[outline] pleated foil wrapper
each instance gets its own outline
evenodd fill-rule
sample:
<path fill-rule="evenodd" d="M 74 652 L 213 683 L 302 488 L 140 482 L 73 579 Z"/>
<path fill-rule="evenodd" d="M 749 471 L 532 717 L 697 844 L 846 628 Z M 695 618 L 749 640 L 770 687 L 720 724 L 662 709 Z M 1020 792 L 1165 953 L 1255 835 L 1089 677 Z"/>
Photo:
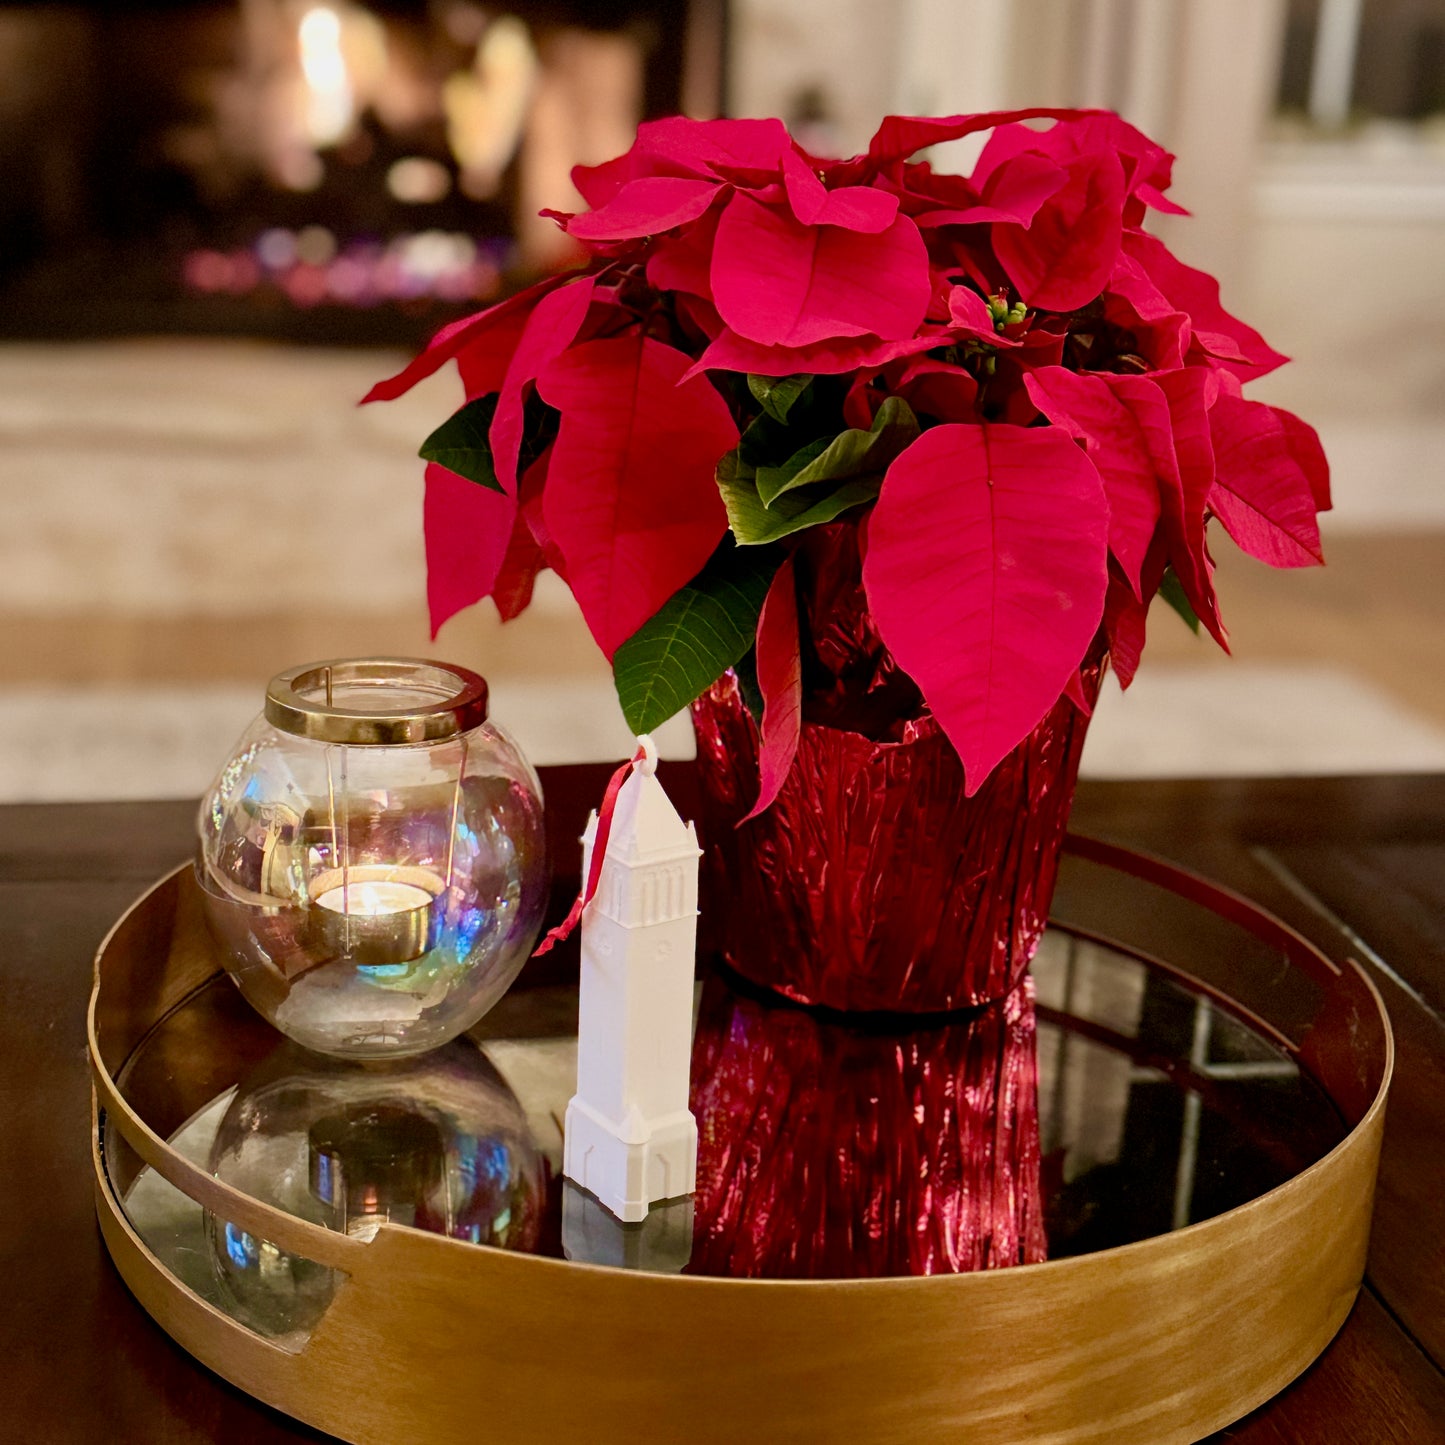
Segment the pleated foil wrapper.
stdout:
<path fill-rule="evenodd" d="M 793 767 L 775 803 L 759 817 L 737 827 L 757 796 L 759 734 L 733 674 L 728 673 L 692 705 L 703 797 L 703 923 L 706 937 L 736 972 L 796 1000 L 842 1010 L 928 1012 L 978 1006 L 1002 998 L 1018 986 L 1039 943 L 1054 889 L 1088 719 L 1071 701 L 1062 699 L 970 799 L 958 754 L 930 715 L 898 721 L 890 740 L 805 720 Z M 1086 677 L 1086 692 L 1097 691 L 1099 664 Z"/>
<path fill-rule="evenodd" d="M 989 1008 L 924 1027 L 856 1023 L 751 996 L 715 975 L 705 985 L 692 1059 L 692 1107 L 701 1136 L 690 1273 L 753 1278 L 828 1278 L 944 1274 L 1038 1262 L 1046 1257 L 1041 1190 L 1035 1019 L 1032 979 Z"/>

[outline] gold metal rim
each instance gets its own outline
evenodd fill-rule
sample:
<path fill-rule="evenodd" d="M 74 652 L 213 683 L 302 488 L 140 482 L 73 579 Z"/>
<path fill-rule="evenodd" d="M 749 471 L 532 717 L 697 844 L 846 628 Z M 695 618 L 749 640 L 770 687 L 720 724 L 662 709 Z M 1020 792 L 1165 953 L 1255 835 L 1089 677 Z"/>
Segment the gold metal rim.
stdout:
<path fill-rule="evenodd" d="M 318 742 L 355 746 L 417 745 L 454 738 L 486 722 L 488 714 L 488 684 L 479 674 L 453 664 L 410 658 L 383 657 L 329 660 L 289 669 L 274 676 L 266 687 L 265 719 L 280 730 Z M 385 701 L 387 689 L 405 687 L 436 694 L 436 702 L 399 708 L 341 705 L 333 700 L 336 690 L 375 687 L 378 702 Z"/>

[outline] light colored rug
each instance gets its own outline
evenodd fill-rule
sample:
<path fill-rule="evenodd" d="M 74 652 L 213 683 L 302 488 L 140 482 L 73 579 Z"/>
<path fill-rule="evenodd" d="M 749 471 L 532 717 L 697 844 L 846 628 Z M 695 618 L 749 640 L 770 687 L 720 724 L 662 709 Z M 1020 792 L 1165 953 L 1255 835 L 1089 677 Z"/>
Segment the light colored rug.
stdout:
<path fill-rule="evenodd" d="M 1084 752 L 1083 773 L 1097 777 L 1242 776 L 1277 775 L 1298 776 L 1441 771 L 1445 766 L 1445 730 L 1404 706 L 1390 694 L 1345 669 L 1325 665 L 1227 661 L 1198 665 L 1161 663 L 1152 667 L 1147 656 L 1133 686 L 1123 695 L 1112 681 L 1106 683 Z"/>
<path fill-rule="evenodd" d="M 1239 663 L 1207 666 L 1146 665 L 1127 696 L 1108 682 L 1085 748 L 1084 773 L 1097 777 L 1304 775 L 1445 770 L 1445 731 L 1412 713 L 1379 689 L 1340 669 Z M 177 798 L 200 794 L 261 702 L 261 688 L 226 685 L 67 688 L 26 686 L 8 689 L 0 703 L 0 801 Z M 503 679 L 494 682 L 492 711 L 536 765 L 621 759 L 630 751 L 630 736 L 605 683 Z M 692 756 L 691 732 L 685 718 L 675 718 L 658 733 L 663 756 Z"/>
<path fill-rule="evenodd" d="M 245 686 L 252 652 L 283 663 L 336 653 L 294 640 L 276 619 L 315 620 L 306 638 L 345 634 L 344 651 L 368 650 L 366 618 L 410 619 L 385 628 L 386 651 L 423 651 L 419 441 L 459 400 L 456 378 L 441 373 L 396 405 L 356 408 L 368 383 L 400 363 L 400 354 L 216 341 L 142 341 L 0 348 L 0 616 L 16 631 L 0 640 L 0 800 L 179 797 L 199 794 L 260 702 L 264 673 Z M 1326 595 L 1318 578 L 1304 578 L 1276 636 L 1277 609 L 1261 601 L 1265 622 L 1238 619 L 1240 647 L 1276 660 L 1220 664 L 1154 655 L 1125 699 L 1110 685 L 1089 739 L 1084 770 L 1099 777 L 1445 770 L 1445 729 L 1396 700 L 1435 696 L 1421 618 L 1366 568 Z M 443 651 L 484 670 L 494 685 L 494 711 L 537 763 L 623 757 L 630 745 L 605 672 L 561 584 L 544 576 L 532 614 L 503 630 L 473 612 L 443 632 Z M 1445 524 L 1438 464 L 1445 432 L 1435 421 L 1401 424 L 1355 414 L 1327 428 L 1339 506 L 1331 525 L 1409 530 Z M 1383 688 L 1347 667 L 1372 671 L 1375 645 L 1402 661 Z M 225 628 L 265 630 L 251 650 L 223 647 Z M 685 721 L 664 730 L 664 749 L 678 755 L 692 746 Z M 39 644 L 26 645 L 25 626 L 70 620 Z"/>
<path fill-rule="evenodd" d="M 460 401 L 460 385 L 447 368 L 395 403 L 358 408 L 356 402 L 374 380 L 401 365 L 401 353 L 199 339 L 169 339 L 57 345 L 0 345 L 0 487 L 7 522 L 0 532 L 0 611 L 227 617 L 297 609 L 342 613 L 414 607 L 423 590 L 418 444 Z M 1445 426 L 1434 420 L 1329 416 L 1322 434 L 1333 465 L 1336 506 L 1329 529 L 1445 528 L 1445 487 L 1439 485 Z"/>

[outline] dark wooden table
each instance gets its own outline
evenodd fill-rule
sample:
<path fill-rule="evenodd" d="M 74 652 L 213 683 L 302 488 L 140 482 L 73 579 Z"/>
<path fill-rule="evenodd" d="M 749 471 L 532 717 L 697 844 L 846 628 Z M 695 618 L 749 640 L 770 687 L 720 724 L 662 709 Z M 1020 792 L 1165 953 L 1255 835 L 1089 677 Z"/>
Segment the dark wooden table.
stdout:
<path fill-rule="evenodd" d="M 1445 777 L 1082 785 L 1075 814 L 1075 829 L 1157 852 L 1231 884 L 1293 923 L 1335 958 L 1354 955 L 1368 966 L 1390 1009 L 1398 1046 L 1367 1283 L 1347 1324 L 1316 1365 L 1274 1401 L 1214 1439 L 1261 1445 L 1445 1445 L 1445 792 Z M 322 1438 L 247 1398 L 196 1364 L 136 1306 L 109 1262 L 93 1220 L 88 1149 L 89 1093 L 83 1022 L 94 950 L 111 923 L 148 884 L 190 854 L 194 809 L 189 803 L 0 807 L 0 895 L 8 945 L 0 957 L 0 1440 L 56 1445 L 68 1442 L 245 1442 L 249 1445 Z M 607 769 L 553 769 L 546 778 L 554 838 L 574 837 Z M 687 781 L 675 772 L 670 786 L 685 793 Z"/>

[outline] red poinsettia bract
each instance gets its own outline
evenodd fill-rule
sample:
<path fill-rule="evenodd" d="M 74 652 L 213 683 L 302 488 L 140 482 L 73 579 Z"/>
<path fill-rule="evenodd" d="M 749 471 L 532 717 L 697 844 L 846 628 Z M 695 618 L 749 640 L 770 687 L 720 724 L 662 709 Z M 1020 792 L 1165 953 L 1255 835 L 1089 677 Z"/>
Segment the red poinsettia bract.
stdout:
<path fill-rule="evenodd" d="M 1181 263 L 1145 226 L 1149 210 L 1182 212 L 1167 196 L 1173 157 L 1112 113 L 1042 109 L 938 118 L 888 117 L 864 154 L 836 162 L 808 156 L 777 121 L 651 121 L 625 155 L 573 175 L 589 211 L 550 214 L 593 258 L 581 272 L 551 278 L 439 333 L 424 353 L 366 399 L 387 399 L 455 360 L 469 405 L 428 441 L 425 514 L 432 626 L 488 594 L 507 618 L 524 608 L 541 566 L 562 573 L 614 670 L 632 724 L 650 727 L 734 665 L 759 683 L 762 745 L 761 809 L 785 780 L 813 689 L 824 687 L 799 625 L 818 627 L 825 599 L 807 595 L 809 569 L 794 562 L 811 528 L 857 527 L 866 605 L 884 645 L 958 749 L 973 791 L 1063 695 L 1083 701 L 1079 667 L 1104 647 L 1125 686 L 1137 667 L 1148 606 L 1158 593 L 1226 646 L 1207 541 L 1214 518 L 1243 550 L 1276 567 L 1321 561 L 1317 513 L 1329 506 L 1328 468 L 1314 431 L 1297 416 L 1243 397 L 1242 385 L 1286 360 L 1222 306 L 1214 279 Z M 931 144 L 991 131 L 971 176 L 938 174 L 916 154 Z"/>

